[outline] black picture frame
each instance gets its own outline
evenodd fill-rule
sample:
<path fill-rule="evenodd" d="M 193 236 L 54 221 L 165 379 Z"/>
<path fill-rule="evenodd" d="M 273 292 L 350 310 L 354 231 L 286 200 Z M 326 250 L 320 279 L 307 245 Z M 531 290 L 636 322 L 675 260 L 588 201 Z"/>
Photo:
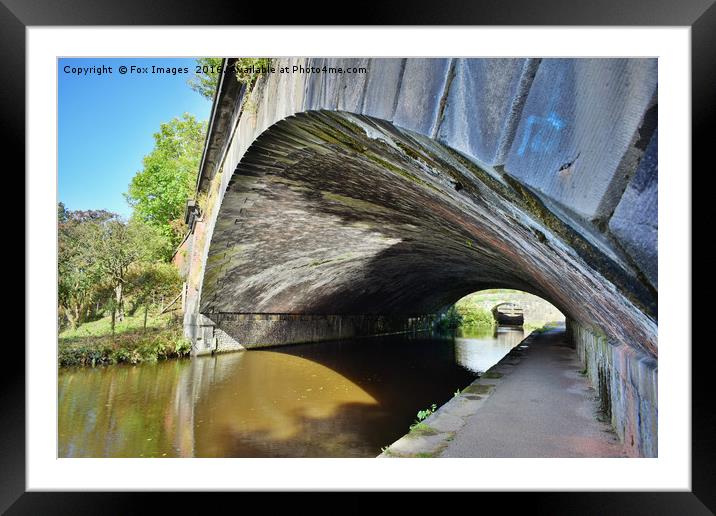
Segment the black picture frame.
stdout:
<path fill-rule="evenodd" d="M 595 0 L 586 3 L 569 0 L 497 0 L 466 2 L 445 0 L 433 5 L 423 2 L 381 3 L 370 8 L 356 6 L 349 21 L 362 25 L 460 25 L 691 26 L 692 50 L 692 168 L 713 169 L 710 159 L 716 104 L 716 6 L 713 0 Z M 3 154 L 20 158 L 16 170 L 24 170 L 24 153 L 25 119 L 25 31 L 28 26 L 139 25 L 278 25 L 292 23 L 335 24 L 336 7 L 316 2 L 310 4 L 230 3 L 226 1 L 163 0 L 110 2 L 103 0 L 73 0 L 61 2 L 46 0 L 0 0 L 0 62 L 3 72 L 0 101 L 4 129 Z M 0 509 L 10 514 L 125 514 L 149 511 L 158 496 L 165 512 L 179 508 L 185 512 L 214 506 L 229 495 L 216 493 L 97 493 L 25 492 L 25 350 L 7 341 L 4 356 L 8 365 L 1 376 L 2 422 L 0 429 Z M 711 394 L 709 346 L 692 346 L 692 491 L 684 492 L 509 493 L 510 504 L 521 501 L 535 514 L 712 514 L 716 510 L 715 421 Z M 379 494 L 352 494 L 341 502 L 345 512 L 364 512 L 379 503 Z M 292 506 L 335 511 L 338 506 L 312 500 L 317 494 L 304 493 Z M 426 509 L 433 497 L 405 496 L 401 506 L 406 510 Z M 495 495 L 482 492 L 470 501 L 484 507 Z M 692 325 L 689 321 L 683 345 L 690 343 Z M 257 494 L 240 493 L 244 504 Z M 272 504 L 283 499 L 272 494 Z M 25 269 L 26 278 L 33 271 Z"/>

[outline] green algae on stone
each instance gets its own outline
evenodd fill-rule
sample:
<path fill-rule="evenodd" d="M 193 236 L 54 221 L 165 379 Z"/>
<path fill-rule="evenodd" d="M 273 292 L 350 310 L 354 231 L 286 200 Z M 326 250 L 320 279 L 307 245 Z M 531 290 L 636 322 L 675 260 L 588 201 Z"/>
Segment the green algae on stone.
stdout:
<path fill-rule="evenodd" d="M 462 391 L 463 393 L 470 394 L 481 394 L 479 395 L 489 394 L 495 387 L 491 385 L 475 384 L 471 384 Z"/>

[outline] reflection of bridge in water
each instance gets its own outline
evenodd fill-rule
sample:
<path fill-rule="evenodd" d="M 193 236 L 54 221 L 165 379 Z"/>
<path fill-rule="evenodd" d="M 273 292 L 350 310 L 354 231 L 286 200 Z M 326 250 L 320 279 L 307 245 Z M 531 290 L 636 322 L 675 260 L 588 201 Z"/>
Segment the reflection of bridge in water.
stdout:
<path fill-rule="evenodd" d="M 524 339 L 525 333 L 521 328 L 507 327 L 508 328 L 498 327 L 493 332 L 471 336 L 455 336 L 455 358 L 458 363 L 467 369 L 476 373 L 481 373 L 489 369 Z"/>

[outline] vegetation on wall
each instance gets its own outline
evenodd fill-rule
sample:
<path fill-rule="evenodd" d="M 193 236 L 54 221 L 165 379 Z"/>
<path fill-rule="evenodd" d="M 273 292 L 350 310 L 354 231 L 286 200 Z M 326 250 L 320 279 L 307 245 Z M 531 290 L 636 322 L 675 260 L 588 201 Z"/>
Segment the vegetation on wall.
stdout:
<path fill-rule="evenodd" d="M 206 57 L 202 58 L 197 58 L 198 71 L 187 81 L 189 87 L 210 101 L 213 100 L 219 81 L 220 76 L 222 72 L 223 58 L 213 57 Z M 242 57 L 236 59 L 234 66 L 233 73 L 237 81 L 242 84 L 246 85 L 247 91 L 251 90 L 259 77 L 261 77 L 270 68 L 272 58 Z M 227 73 L 233 71 L 227 69 Z"/>
<path fill-rule="evenodd" d="M 219 78 L 223 59 L 218 57 L 205 57 L 196 59 L 197 65 L 199 69 L 187 82 L 190 88 L 201 95 L 208 100 L 212 101 L 217 88 Z"/>
<path fill-rule="evenodd" d="M 247 90 L 251 89 L 259 77 L 260 77 L 270 68 L 271 60 L 270 58 L 238 58 L 235 65 L 236 77 L 239 82 L 247 86 Z"/>

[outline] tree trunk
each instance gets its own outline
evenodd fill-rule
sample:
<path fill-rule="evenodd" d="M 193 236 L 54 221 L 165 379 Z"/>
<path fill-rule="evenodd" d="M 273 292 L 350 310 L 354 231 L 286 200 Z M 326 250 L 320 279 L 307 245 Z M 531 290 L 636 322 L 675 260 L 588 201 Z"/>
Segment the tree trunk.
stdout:
<path fill-rule="evenodd" d="M 120 282 L 115 289 L 116 293 L 116 304 L 117 308 L 118 318 L 120 322 L 124 320 L 123 299 L 123 284 Z"/>
<path fill-rule="evenodd" d="M 77 320 L 75 316 L 71 307 L 70 307 L 65 310 L 65 314 L 70 325 L 71 329 L 73 329 L 73 330 L 77 328 Z"/>
<path fill-rule="evenodd" d="M 143 324 L 143 328 L 144 332 L 146 332 L 147 322 L 148 309 L 148 305 L 146 304 L 145 303 L 144 319 Z"/>
<path fill-rule="evenodd" d="M 115 328 L 116 312 L 116 308 L 113 304 L 112 308 L 111 323 L 111 332 L 113 336 L 115 333 Z"/>

